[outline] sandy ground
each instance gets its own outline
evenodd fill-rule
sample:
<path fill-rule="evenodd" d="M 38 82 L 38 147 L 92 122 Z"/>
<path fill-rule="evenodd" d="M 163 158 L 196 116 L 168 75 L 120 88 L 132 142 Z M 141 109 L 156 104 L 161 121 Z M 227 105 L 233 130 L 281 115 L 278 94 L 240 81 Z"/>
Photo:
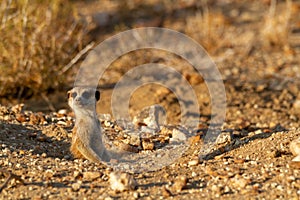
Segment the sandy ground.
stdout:
<path fill-rule="evenodd" d="M 213 15 L 226 24 L 221 35 L 216 32 L 212 35 L 206 47 L 222 76 L 226 92 L 226 118 L 221 131 L 222 138 L 215 145 L 209 156 L 204 159 L 198 159 L 205 135 L 212 119 L 211 112 L 211 102 L 206 83 L 199 74 L 195 72 L 187 62 L 166 52 L 156 51 L 152 52 L 148 51 L 134 52 L 117 60 L 100 81 L 102 95 L 97 107 L 98 113 L 111 113 L 110 104 L 113 85 L 130 67 L 153 61 L 174 66 L 189 82 L 197 96 L 201 114 L 199 127 L 189 142 L 189 148 L 174 162 L 158 170 L 132 174 L 138 184 L 134 190 L 117 193 L 110 188 L 109 175 L 114 168 L 84 160 L 73 159 L 69 151 L 71 136 L 71 130 L 74 124 L 74 116 L 61 96 L 53 104 L 59 108 L 68 108 L 59 112 L 32 112 L 34 104 L 28 100 L 24 110 L 20 105 L 0 107 L 0 160 L 1 170 L 0 178 L 1 184 L 11 175 L 9 182 L 2 188 L 0 199 L 158 199 L 300 199 L 300 165 L 290 162 L 293 158 L 289 148 L 290 142 L 300 136 L 299 123 L 300 111 L 299 80 L 300 66 L 299 16 L 293 14 L 290 37 L 285 41 L 289 43 L 269 45 L 261 41 L 269 41 L 262 34 L 266 14 L 269 7 L 269 1 L 247 1 L 240 3 L 233 1 L 209 3 Z M 112 3 L 104 3 L 100 5 L 92 1 L 86 4 L 77 3 L 84 15 L 92 15 L 103 10 L 114 25 L 108 24 L 105 17 L 97 15 L 100 20 L 93 33 L 98 42 L 108 37 L 113 29 L 117 32 L 127 26 L 160 26 L 188 32 L 187 34 L 197 40 L 197 29 L 193 30 L 188 29 L 186 20 L 191 21 L 198 9 L 195 5 L 182 2 L 172 6 L 160 5 L 155 7 L 149 6 L 126 5 L 131 14 L 120 12 L 119 7 Z M 135 91 L 130 103 L 130 112 L 133 117 L 144 107 L 155 103 L 164 106 L 167 112 L 168 123 L 177 124 L 180 113 L 178 101 L 173 93 L 158 85 L 147 85 Z M 280 13 L 286 11 L 284 2 L 280 2 L 278 8 Z M 152 16 L 156 13 L 161 13 L 159 9 L 166 9 L 165 15 Z M 299 13 L 299 5 L 295 4 L 292 9 Z M 112 120 L 101 125 L 107 129 Z M 143 9 L 150 10 L 148 14 L 138 11 Z M 174 189 L 176 184 L 183 184 L 178 190 Z M 158 151 L 159 147 L 155 147 L 150 152 Z M 124 22 L 119 23 L 121 17 L 125 18 Z M 115 141 L 123 138 L 115 136 Z M 172 135 L 164 142 L 168 143 Z M 219 18 L 217 13 L 224 13 Z M 139 154 L 146 150 L 141 148 Z M 220 30 L 214 26 L 215 31 Z"/>

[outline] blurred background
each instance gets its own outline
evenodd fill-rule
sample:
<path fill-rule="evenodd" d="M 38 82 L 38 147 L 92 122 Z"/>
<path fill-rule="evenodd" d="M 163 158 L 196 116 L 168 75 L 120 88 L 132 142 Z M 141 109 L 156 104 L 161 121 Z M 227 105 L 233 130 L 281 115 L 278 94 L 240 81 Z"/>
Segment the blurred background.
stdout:
<path fill-rule="evenodd" d="M 264 103 L 272 103 L 272 94 L 280 96 L 285 88 L 292 97 L 288 103 L 289 109 L 293 109 L 299 96 L 300 81 L 300 1 L 282 0 L 200 0 L 147 0 L 143 1 L 137 0 L 125 1 L 121 0 L 107 1 L 86 0 L 88 1 L 64 0 L 43 1 L 39 0 L 1 0 L 0 7 L 0 104 L 5 105 L 13 105 L 19 103 L 25 103 L 26 109 L 45 112 L 54 111 L 67 107 L 66 91 L 72 87 L 77 72 L 88 51 L 105 39 L 119 32 L 139 27 L 165 27 L 181 32 L 192 38 L 204 47 L 218 67 L 222 75 L 226 88 L 229 105 L 235 105 L 240 102 L 234 93 L 241 90 L 247 93 L 250 87 L 257 93 L 265 92 L 261 97 L 266 99 Z M 183 74 L 194 88 L 198 96 L 202 113 L 210 115 L 210 101 L 205 84 L 199 75 L 188 63 L 177 56 L 170 53 L 157 50 L 140 50 L 122 56 L 111 65 L 100 81 L 103 92 L 101 103 L 102 112 L 109 112 L 110 96 L 114 85 L 129 69 L 141 64 L 154 62 L 171 65 Z M 165 88 L 158 86 L 144 86 L 138 90 L 131 104 L 137 110 L 153 102 L 167 105 L 174 110 L 176 116 L 178 104 L 176 97 Z M 152 95 L 146 94 L 141 91 L 149 91 Z"/>

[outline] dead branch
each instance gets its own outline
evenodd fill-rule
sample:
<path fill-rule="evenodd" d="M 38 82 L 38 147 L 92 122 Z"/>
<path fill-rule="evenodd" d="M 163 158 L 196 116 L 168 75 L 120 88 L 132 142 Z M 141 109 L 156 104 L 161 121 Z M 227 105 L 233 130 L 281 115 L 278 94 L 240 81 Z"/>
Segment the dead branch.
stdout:
<path fill-rule="evenodd" d="M 80 58 L 90 50 L 93 48 L 95 43 L 93 42 L 90 43 L 75 56 L 67 65 L 63 67 L 60 73 L 61 74 L 62 74 L 68 71 Z"/>

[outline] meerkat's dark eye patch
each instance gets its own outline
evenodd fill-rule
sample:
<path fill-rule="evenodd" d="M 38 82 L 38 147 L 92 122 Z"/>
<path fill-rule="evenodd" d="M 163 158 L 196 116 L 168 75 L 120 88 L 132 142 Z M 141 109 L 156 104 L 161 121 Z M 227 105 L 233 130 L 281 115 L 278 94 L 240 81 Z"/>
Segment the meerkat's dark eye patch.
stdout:
<path fill-rule="evenodd" d="M 91 96 L 91 92 L 86 91 L 82 93 L 82 97 L 86 99 L 90 98 Z"/>
<path fill-rule="evenodd" d="M 95 93 L 95 96 L 97 102 L 100 98 L 100 91 L 97 90 Z"/>
<path fill-rule="evenodd" d="M 78 95 L 77 94 L 76 92 L 68 91 L 67 94 L 68 99 L 70 98 L 74 98 Z"/>
<path fill-rule="evenodd" d="M 71 95 L 72 98 L 75 98 L 77 96 L 77 92 L 72 92 Z"/>

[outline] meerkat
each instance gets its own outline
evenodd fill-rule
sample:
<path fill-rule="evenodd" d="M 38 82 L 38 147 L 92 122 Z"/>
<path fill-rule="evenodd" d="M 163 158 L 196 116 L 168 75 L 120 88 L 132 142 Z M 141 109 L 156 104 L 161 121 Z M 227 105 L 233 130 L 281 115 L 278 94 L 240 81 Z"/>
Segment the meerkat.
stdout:
<path fill-rule="evenodd" d="M 93 162 L 109 161 L 111 157 L 107 151 L 103 143 L 100 123 L 97 116 L 96 109 L 96 103 L 100 98 L 100 91 L 94 88 L 90 87 L 74 87 L 72 90 L 68 91 L 68 104 L 72 109 L 75 115 L 75 124 L 72 133 L 72 141 L 70 149 L 71 152 L 75 158 L 85 158 Z"/>

